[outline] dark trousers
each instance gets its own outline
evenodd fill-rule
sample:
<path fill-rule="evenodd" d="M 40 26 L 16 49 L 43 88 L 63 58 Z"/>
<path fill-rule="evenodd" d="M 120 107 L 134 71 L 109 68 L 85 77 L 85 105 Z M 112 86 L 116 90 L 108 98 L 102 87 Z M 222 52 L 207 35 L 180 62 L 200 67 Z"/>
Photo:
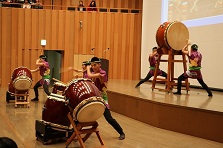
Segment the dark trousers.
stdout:
<path fill-rule="evenodd" d="M 110 110 L 106 107 L 105 109 L 104 116 L 107 122 L 121 135 L 122 134 L 124 134 L 123 130 L 116 120 L 111 116 Z"/>
<path fill-rule="evenodd" d="M 181 92 L 181 88 L 182 82 L 183 81 L 187 78 L 184 76 L 184 74 L 180 75 L 178 78 L 177 91 L 177 92 Z M 212 93 L 209 88 L 204 82 L 203 79 L 197 79 L 197 80 L 200 84 L 207 92 L 208 94 L 212 94 Z"/>
<path fill-rule="evenodd" d="M 35 84 L 34 88 L 35 96 L 37 99 L 39 95 L 38 91 L 38 88 L 42 86 L 40 83 L 41 80 L 40 80 Z M 52 94 L 49 92 L 49 90 L 48 86 L 45 80 L 44 83 L 43 87 L 46 94 L 48 95 Z"/>
<path fill-rule="evenodd" d="M 144 79 L 140 80 L 140 81 L 136 86 L 138 87 L 139 86 L 143 83 L 149 80 L 153 75 L 149 74 L 151 73 L 149 71 L 147 75 Z M 167 78 L 167 73 L 161 70 L 162 72 L 161 76 Z"/>

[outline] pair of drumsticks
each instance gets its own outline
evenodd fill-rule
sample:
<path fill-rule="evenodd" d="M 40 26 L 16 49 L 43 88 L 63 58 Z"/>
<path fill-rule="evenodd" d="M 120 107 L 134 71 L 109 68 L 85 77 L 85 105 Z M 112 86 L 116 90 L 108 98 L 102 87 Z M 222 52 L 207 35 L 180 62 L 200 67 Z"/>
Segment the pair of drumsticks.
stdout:
<path fill-rule="evenodd" d="M 60 72 L 59 73 L 67 72 L 67 71 L 71 70 L 71 67 L 67 67 L 69 68 L 61 68 Z M 76 71 L 77 73 L 78 74 L 74 75 L 74 78 L 77 78 L 80 73 L 83 73 L 83 71 Z M 52 78 L 54 81 L 59 82 L 66 85 L 67 84 L 55 78 Z"/>

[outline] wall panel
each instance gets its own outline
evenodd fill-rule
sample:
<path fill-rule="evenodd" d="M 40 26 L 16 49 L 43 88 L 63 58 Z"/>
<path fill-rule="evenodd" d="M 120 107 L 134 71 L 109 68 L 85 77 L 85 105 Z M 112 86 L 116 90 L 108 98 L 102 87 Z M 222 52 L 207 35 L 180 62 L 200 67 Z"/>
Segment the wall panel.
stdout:
<path fill-rule="evenodd" d="M 141 42 L 141 14 L 111 13 L 89 12 L 68 11 L 60 10 L 45 10 L 4 8 L 0 8 L 0 26 L 1 24 L 0 33 L 0 49 L 0 57 L 1 63 L 0 77 L 2 86 L 6 86 L 10 81 L 13 70 L 19 66 L 25 66 L 30 69 L 36 69 L 37 67 L 35 63 L 39 55 L 43 54 L 43 50 L 62 50 L 62 68 L 66 69 L 67 68 L 74 65 L 74 54 L 93 55 L 101 58 L 105 58 L 109 60 L 109 79 L 127 79 L 131 80 L 135 79 L 139 79 L 139 75 L 140 67 L 135 64 L 135 62 L 139 62 Z M 73 78 L 73 72 L 67 71 L 62 74 L 62 81 L 66 82 Z M 40 77 L 38 73 L 33 73 L 33 85 Z M 45 48 L 40 45 L 40 39 L 47 39 L 47 44 Z M 82 28 L 80 28 L 80 21 L 82 21 Z M 94 51 L 90 50 L 95 47 Z M 78 65 L 82 63 L 75 63 Z M 104 51 L 109 48 L 110 50 Z"/>
<path fill-rule="evenodd" d="M 79 30 L 83 32 L 81 32 L 83 35 L 83 39 L 82 46 L 83 54 L 89 54 L 91 52 L 90 49 L 90 44 L 88 43 L 90 40 L 90 36 L 88 34 L 88 29 L 89 27 L 87 26 L 90 26 L 88 20 L 88 13 L 83 13 L 83 18 L 79 21 L 82 21 L 82 29 L 79 23 L 79 28 L 80 28 Z M 84 29 L 83 26 L 83 25 L 85 25 Z M 82 14 L 81 12 L 80 14 Z"/>
<path fill-rule="evenodd" d="M 51 43 L 51 45 L 49 49 L 56 49 L 58 48 L 57 44 L 58 46 L 58 38 L 60 38 L 58 35 L 59 30 L 58 25 L 59 19 L 58 15 L 59 11 L 53 10 L 51 11 L 52 19 L 52 25 L 51 23 L 50 29 L 51 39 L 52 39 L 50 43 Z M 62 21 L 61 19 L 60 22 Z"/>
<path fill-rule="evenodd" d="M 25 51 L 24 49 L 24 54 L 22 58 L 23 58 L 23 65 L 26 67 L 30 68 L 31 67 L 31 63 L 30 65 L 31 61 L 30 55 L 29 51 L 30 52 L 29 48 L 30 49 L 31 44 L 30 44 L 32 36 L 31 21 L 32 17 L 31 19 L 31 12 L 33 12 L 29 9 L 25 9 L 24 17 L 25 17 L 24 31 L 26 32 L 24 32 L 25 34 L 24 47 Z"/>
<path fill-rule="evenodd" d="M 45 26 L 45 38 L 47 42 L 46 43 L 46 49 L 52 49 L 52 39 L 53 41 L 52 36 L 52 26 L 53 28 L 52 21 L 52 16 L 53 18 L 52 12 L 53 14 L 52 10 L 45 10 L 46 14 L 45 15 L 47 16 L 42 16 L 46 18 L 45 21 L 46 21 Z"/>
<path fill-rule="evenodd" d="M 5 10 L 2 10 L 2 17 L 1 15 L 2 22 L 1 20 L 2 24 L 1 33 L 2 34 L 1 51 L 1 59 L 2 71 L 1 76 L 2 84 L 3 86 L 7 84 L 8 83 L 7 78 L 7 73 L 10 73 L 10 68 L 7 67 L 7 64 L 9 64 L 9 62 L 7 62 L 7 27 L 8 19 L 6 19 L 10 17 L 7 17 L 7 9 L 3 9 Z M 9 81 L 9 78 L 8 79 Z"/>
<path fill-rule="evenodd" d="M 13 58 L 11 58 L 11 70 L 14 66 L 15 67 L 19 66 L 17 64 L 18 56 L 17 56 L 18 54 L 16 48 L 17 50 L 17 44 L 18 46 L 17 41 L 18 30 L 17 26 L 18 18 L 18 12 L 17 14 L 18 9 L 12 9 L 12 20 L 11 24 L 12 26 L 11 31 L 12 29 L 11 36 L 11 49 L 13 52 L 11 54 L 12 57 L 15 57 Z"/>
<path fill-rule="evenodd" d="M 137 63 L 140 63 L 141 59 L 137 57 L 141 57 L 141 46 L 138 45 L 141 43 L 141 34 L 138 33 L 141 32 L 142 28 L 142 18 L 141 14 L 136 14 L 134 18 L 135 18 L 134 24 L 135 24 L 134 32 L 133 53 L 134 56 L 133 61 L 133 65 L 134 65 L 132 72 L 133 70 L 134 71 L 133 73 L 133 77 L 132 78 L 133 80 L 137 80 L 138 79 L 140 75 L 140 71 L 138 71 L 139 68 L 140 70 L 140 67 L 141 65 Z M 136 69 L 137 69 L 138 70 L 135 70 L 135 72 L 134 69 Z"/>
<path fill-rule="evenodd" d="M 65 40 L 64 44 L 65 42 L 64 47 L 64 68 L 67 68 L 74 65 L 72 65 L 73 63 L 73 50 L 69 48 L 69 43 L 70 39 L 69 32 L 70 34 L 69 28 L 70 30 L 70 13 L 67 11 L 66 10 L 65 17 L 65 33 L 64 40 Z M 71 72 L 66 72 L 63 74 L 63 78 L 65 82 L 70 81 L 68 80 L 72 79 L 73 75 L 72 77 Z"/>
<path fill-rule="evenodd" d="M 3 29 L 2 24 L 2 18 L 1 20 L 2 16 L 2 9 L 0 9 L 0 63 L 4 62 L 2 60 L 2 55 L 1 57 L 2 53 L 2 34 L 3 36 L 2 31 L 2 27 Z M 2 83 L 2 77 L 1 79 L 2 73 L 2 67 L 3 69 L 2 65 L 4 64 L 0 64 L 0 88 Z"/>
<path fill-rule="evenodd" d="M 130 25 L 130 29 L 128 29 L 133 31 L 129 32 L 130 33 L 129 38 L 131 42 L 129 42 L 129 49 L 128 47 L 129 52 L 129 56 L 127 57 L 128 61 L 129 61 L 127 65 L 128 65 L 128 69 L 131 71 L 135 70 L 134 69 L 133 66 L 135 66 L 135 63 L 133 61 L 134 57 L 133 52 L 134 54 L 133 43 L 135 43 L 131 41 L 134 41 L 134 34 L 135 36 L 134 27 L 134 23 L 131 23 Z M 127 80 L 128 79 L 132 80 L 130 79 L 132 79 L 133 72 L 129 73 L 128 74 Z M 129 16 L 130 18 L 130 22 L 134 22 L 135 20 L 134 21 L 135 16 L 131 15 Z"/>
<path fill-rule="evenodd" d="M 120 50 L 120 53 L 121 57 L 125 56 L 126 54 L 127 56 L 127 52 L 128 52 L 126 48 L 127 44 L 128 45 L 127 39 L 128 35 L 127 37 L 128 34 L 127 29 L 128 29 L 127 27 L 129 26 L 127 20 L 128 22 L 128 15 L 125 14 L 121 16 L 122 18 L 121 17 L 122 24 L 121 22 L 120 26 L 123 32 L 121 35 L 121 37 L 122 45 L 120 46 L 122 50 Z M 120 79 L 124 79 L 126 75 L 125 72 L 126 67 L 127 63 L 124 58 L 122 58 L 120 60 Z"/>

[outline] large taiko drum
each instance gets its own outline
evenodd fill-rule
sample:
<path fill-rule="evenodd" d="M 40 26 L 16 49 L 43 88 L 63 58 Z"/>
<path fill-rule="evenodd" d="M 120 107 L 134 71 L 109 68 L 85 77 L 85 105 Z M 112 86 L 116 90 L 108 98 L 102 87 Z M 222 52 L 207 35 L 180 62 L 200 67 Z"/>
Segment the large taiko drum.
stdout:
<path fill-rule="evenodd" d="M 186 40 L 189 39 L 189 33 L 188 29 L 184 24 L 180 22 L 175 21 L 173 22 L 166 22 L 160 25 L 156 33 L 156 41 L 159 47 L 164 47 L 170 49 L 170 48 L 176 50 L 182 50 L 186 43 Z"/>
<path fill-rule="evenodd" d="M 67 119 L 67 114 L 68 114 L 70 110 L 69 111 L 68 103 L 65 99 L 65 97 L 61 95 L 51 93 L 48 97 L 43 108 L 42 117 L 43 120 L 48 122 L 56 124 L 65 126 L 69 126 L 70 124 L 70 122 L 68 118 Z"/>
<path fill-rule="evenodd" d="M 8 92 L 14 94 L 16 90 L 18 94 L 23 94 L 29 90 L 32 84 L 32 76 L 31 72 L 28 68 L 24 67 L 19 67 L 15 69 L 14 70 L 11 78 L 11 82 L 9 84 L 9 88 Z"/>
<path fill-rule="evenodd" d="M 80 79 L 75 79 L 71 81 L 67 84 L 67 87 L 64 93 L 65 96 L 67 101 L 69 101 L 69 105 L 70 105 L 72 109 L 74 109 L 73 115 L 75 119 L 76 120 L 80 122 L 90 122 L 95 121 L 100 118 L 103 114 L 105 109 L 105 103 L 102 97 L 101 98 L 101 94 L 97 87 L 94 85 L 93 81 L 89 79 L 79 78 Z"/>

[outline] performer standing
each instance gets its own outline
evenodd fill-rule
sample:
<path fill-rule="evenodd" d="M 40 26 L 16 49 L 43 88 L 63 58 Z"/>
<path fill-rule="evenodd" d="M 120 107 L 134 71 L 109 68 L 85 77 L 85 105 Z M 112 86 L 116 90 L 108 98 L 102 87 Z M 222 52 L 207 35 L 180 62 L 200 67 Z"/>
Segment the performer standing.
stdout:
<path fill-rule="evenodd" d="M 35 84 L 34 89 L 35 94 L 35 98 L 30 101 L 37 101 L 39 100 L 39 96 L 38 89 L 40 86 L 43 86 L 44 90 L 47 95 L 50 95 L 49 89 L 48 87 L 50 83 L 50 67 L 48 62 L 47 61 L 47 57 L 44 55 L 42 55 L 38 57 L 40 58 L 36 60 L 36 64 L 38 67 L 37 69 L 33 70 L 31 70 L 32 73 L 35 72 L 39 71 L 41 76 L 42 76 L 42 79 L 41 79 Z"/>
<path fill-rule="evenodd" d="M 147 81 L 153 76 L 154 76 L 155 70 L 156 65 L 158 56 L 157 49 L 158 49 L 157 47 L 153 47 L 152 52 L 149 56 L 149 59 L 148 60 L 150 64 L 150 69 L 146 77 L 139 82 L 135 87 L 136 88 L 138 87 L 143 83 Z M 157 73 L 157 76 L 162 76 L 166 78 L 167 78 L 167 73 L 159 69 Z"/>
<path fill-rule="evenodd" d="M 102 70 L 101 67 L 101 60 L 99 58 L 95 57 L 94 56 L 91 60 L 91 66 L 89 64 L 87 67 L 87 74 L 88 78 L 91 78 L 94 82 L 97 88 L 101 91 L 102 95 L 102 97 L 105 101 L 106 102 L 106 106 L 104 114 L 104 116 L 107 121 L 120 135 L 119 140 L 121 140 L 125 139 L 125 135 L 122 128 L 121 127 L 115 119 L 113 118 L 109 109 L 107 93 L 107 86 L 106 86 L 108 79 L 107 81 L 107 76 L 106 71 Z M 93 72 L 91 72 L 91 68 L 93 69 Z"/>
<path fill-rule="evenodd" d="M 209 96 L 213 96 L 212 93 L 207 85 L 204 83 L 200 69 L 201 69 L 202 54 L 201 53 L 196 50 L 198 50 L 198 46 L 195 44 L 192 45 L 189 51 L 188 49 L 188 45 L 190 45 L 190 43 L 188 39 L 186 46 L 182 49 L 182 53 L 188 56 L 189 62 L 189 70 L 184 73 L 178 77 L 177 92 L 174 92 L 174 94 L 182 95 L 181 94 L 181 89 L 182 81 L 186 79 L 187 78 L 197 79 L 197 80 L 203 88 L 207 91 L 208 95 Z"/>

